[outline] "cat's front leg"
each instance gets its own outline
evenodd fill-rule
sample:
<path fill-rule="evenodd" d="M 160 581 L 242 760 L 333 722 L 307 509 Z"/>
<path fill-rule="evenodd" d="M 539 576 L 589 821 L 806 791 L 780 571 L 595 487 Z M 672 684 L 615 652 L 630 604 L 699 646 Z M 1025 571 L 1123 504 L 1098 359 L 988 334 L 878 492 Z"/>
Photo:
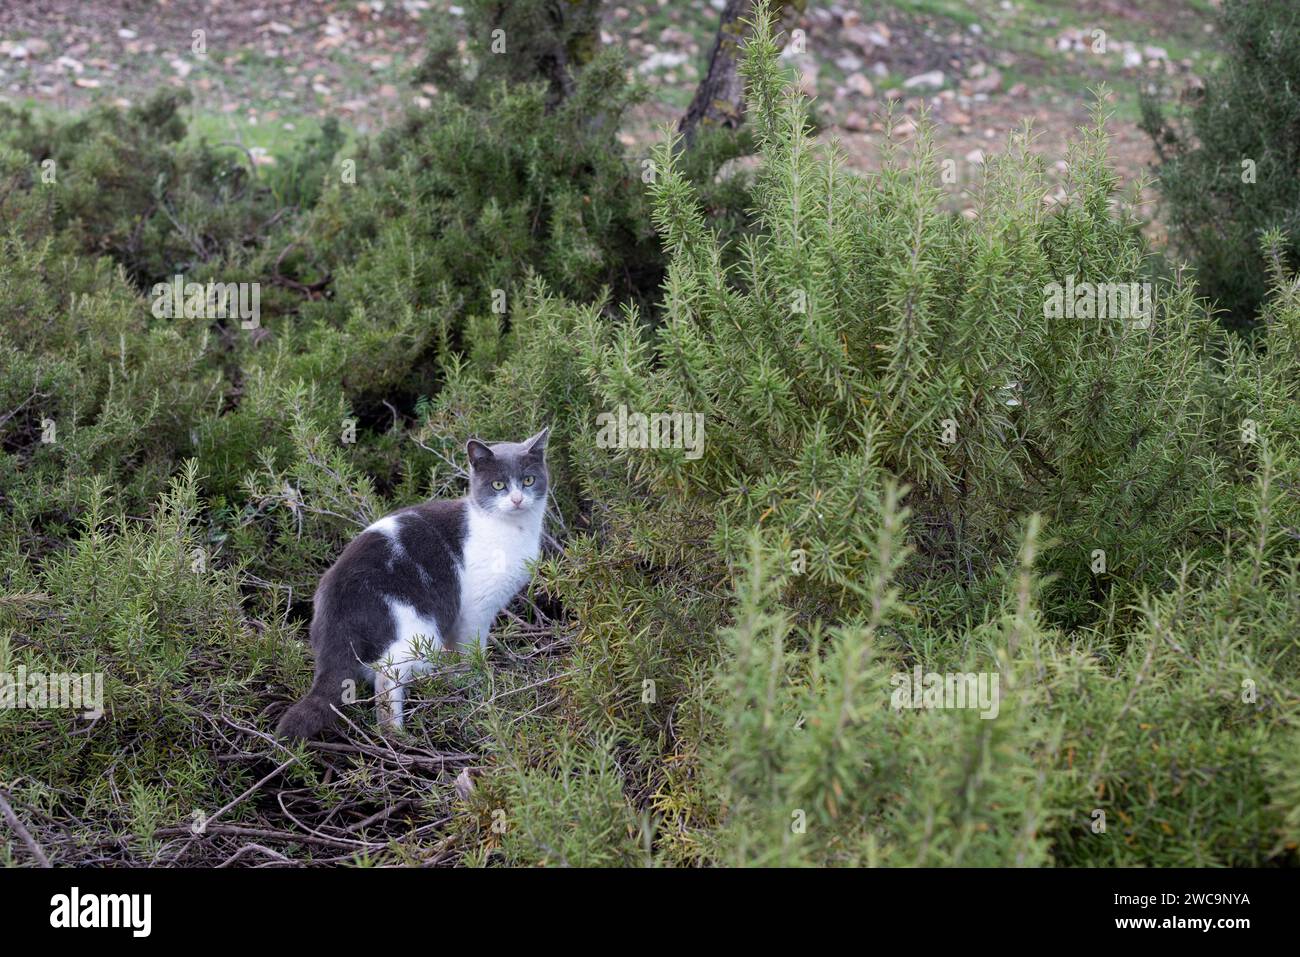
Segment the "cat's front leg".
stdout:
<path fill-rule="evenodd" d="M 490 628 L 495 617 L 495 613 L 489 615 L 480 610 L 476 609 L 474 613 L 462 616 L 457 628 L 457 642 L 456 647 L 463 651 L 467 651 L 476 646 L 482 650 L 486 649 Z"/>
<path fill-rule="evenodd" d="M 385 731 L 401 731 L 403 724 L 405 685 L 401 674 L 382 669 L 376 669 L 374 681 L 377 721 Z"/>

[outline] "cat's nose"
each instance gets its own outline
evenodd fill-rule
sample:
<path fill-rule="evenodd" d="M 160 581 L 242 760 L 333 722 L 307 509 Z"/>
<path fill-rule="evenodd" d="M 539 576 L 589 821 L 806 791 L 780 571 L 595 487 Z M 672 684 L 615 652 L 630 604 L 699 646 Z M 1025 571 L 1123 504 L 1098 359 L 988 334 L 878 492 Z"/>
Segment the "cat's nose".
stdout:
<path fill-rule="evenodd" d="M 521 506 L 523 499 L 522 493 L 511 493 L 511 501 L 514 506 L 517 507 Z"/>

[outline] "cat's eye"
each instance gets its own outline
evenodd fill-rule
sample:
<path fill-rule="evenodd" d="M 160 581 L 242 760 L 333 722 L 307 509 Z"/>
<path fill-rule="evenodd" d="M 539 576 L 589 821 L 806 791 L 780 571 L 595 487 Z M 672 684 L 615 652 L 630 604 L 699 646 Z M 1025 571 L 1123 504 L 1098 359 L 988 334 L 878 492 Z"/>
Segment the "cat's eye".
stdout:
<path fill-rule="evenodd" d="M 523 478 L 523 484 L 525 487 L 532 486 L 535 481 L 535 477 L 530 475 Z"/>
<path fill-rule="evenodd" d="M 506 485 L 504 481 L 497 480 L 492 482 L 492 486 L 494 490 L 500 491 L 505 489 Z"/>

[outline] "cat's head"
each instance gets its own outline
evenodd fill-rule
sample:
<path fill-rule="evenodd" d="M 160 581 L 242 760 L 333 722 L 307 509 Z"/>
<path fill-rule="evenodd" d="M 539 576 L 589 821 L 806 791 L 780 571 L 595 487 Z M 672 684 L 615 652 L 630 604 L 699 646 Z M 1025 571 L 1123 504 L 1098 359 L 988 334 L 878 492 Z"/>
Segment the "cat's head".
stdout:
<path fill-rule="evenodd" d="M 471 438 L 466 447 L 470 463 L 470 497 L 474 504 L 488 514 L 509 518 L 521 518 L 545 508 L 549 478 L 545 455 L 549 427 L 520 443 L 503 442 L 490 445 Z"/>

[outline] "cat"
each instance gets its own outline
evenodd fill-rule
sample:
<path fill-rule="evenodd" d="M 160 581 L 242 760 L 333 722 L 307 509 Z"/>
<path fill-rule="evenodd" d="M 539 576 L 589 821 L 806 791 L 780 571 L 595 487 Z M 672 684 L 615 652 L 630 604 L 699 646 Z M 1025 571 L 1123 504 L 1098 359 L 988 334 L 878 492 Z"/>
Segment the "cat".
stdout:
<path fill-rule="evenodd" d="M 465 445 L 470 464 L 468 495 L 456 500 L 434 500 L 395 512 L 371 524 L 350 543 L 322 577 L 314 596 L 310 638 L 315 657 L 315 678 L 309 693 L 284 714 L 275 733 L 284 740 L 315 738 L 332 726 L 349 682 L 373 682 L 379 723 L 388 730 L 402 728 L 405 685 L 411 678 L 432 669 L 427 655 L 433 650 L 452 650 L 474 644 L 484 647 L 492 620 L 530 579 L 530 563 L 538 557 L 550 478 L 545 456 L 549 427 L 523 442 L 488 444 L 472 439 Z"/>

